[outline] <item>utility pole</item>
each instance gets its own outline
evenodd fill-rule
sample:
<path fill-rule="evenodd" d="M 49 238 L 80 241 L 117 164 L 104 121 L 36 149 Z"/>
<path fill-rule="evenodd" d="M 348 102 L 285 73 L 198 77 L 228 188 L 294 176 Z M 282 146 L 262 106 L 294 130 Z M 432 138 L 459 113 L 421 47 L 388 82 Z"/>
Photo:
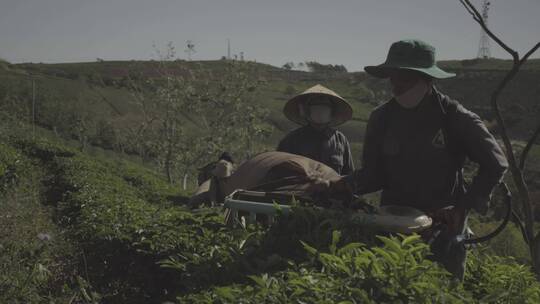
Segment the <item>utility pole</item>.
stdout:
<path fill-rule="evenodd" d="M 477 58 L 485 59 L 489 59 L 491 57 L 490 48 L 489 38 L 486 32 L 482 29 Z M 487 27 L 488 21 L 488 13 L 491 3 L 487 0 L 483 0 L 482 9 L 482 18 Z"/>
<path fill-rule="evenodd" d="M 228 49 L 227 55 L 227 59 L 230 60 L 231 58 L 231 52 L 230 43 L 230 39 L 227 39 L 227 47 L 228 45 L 227 51 Z"/>
<path fill-rule="evenodd" d="M 32 81 L 32 134 L 34 141 L 35 139 L 35 90 L 35 80 L 33 75 L 31 75 Z"/>
<path fill-rule="evenodd" d="M 195 52 L 196 54 L 195 45 L 191 40 L 187 40 L 186 44 L 187 44 L 185 52 L 187 53 L 188 57 L 188 61 L 191 61 L 191 57 Z"/>

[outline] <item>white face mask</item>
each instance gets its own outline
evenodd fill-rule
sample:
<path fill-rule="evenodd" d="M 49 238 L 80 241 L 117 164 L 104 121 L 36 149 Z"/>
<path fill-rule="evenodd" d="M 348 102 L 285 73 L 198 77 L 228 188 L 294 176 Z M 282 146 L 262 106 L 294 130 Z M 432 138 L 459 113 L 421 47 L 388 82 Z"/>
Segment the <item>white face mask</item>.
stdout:
<path fill-rule="evenodd" d="M 319 124 L 326 124 L 332 121 L 332 108 L 328 105 L 312 105 L 310 106 L 309 107 L 309 120 L 314 123 Z"/>
<path fill-rule="evenodd" d="M 417 106 L 421 101 L 427 93 L 429 89 L 428 83 L 420 79 L 415 85 L 408 90 L 402 94 L 394 97 L 397 102 L 404 108 L 413 108 Z"/>

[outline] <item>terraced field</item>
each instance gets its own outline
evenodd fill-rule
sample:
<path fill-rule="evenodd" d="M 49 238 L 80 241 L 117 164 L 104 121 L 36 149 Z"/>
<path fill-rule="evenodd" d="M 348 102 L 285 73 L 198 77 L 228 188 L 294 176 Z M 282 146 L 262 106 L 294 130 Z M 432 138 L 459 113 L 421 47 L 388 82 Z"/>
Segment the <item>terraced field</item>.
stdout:
<path fill-rule="evenodd" d="M 91 157 L 54 140 L 36 139 L 19 134 L 15 137 L 4 136 L 0 149 L 0 162 L 3 202 L 0 206 L 2 216 L 0 242 L 0 301 L 8 303 L 48 302 L 105 303 L 160 303 L 164 301 L 183 303 L 286 303 L 303 301 L 318 303 L 341 301 L 353 303 L 440 302 L 479 301 L 485 297 L 496 298 L 506 303 L 533 303 L 540 299 L 540 286 L 527 268 L 506 257 L 485 256 L 477 251 L 469 261 L 469 271 L 463 284 L 452 284 L 448 274 L 425 258 L 429 253 L 427 247 L 414 236 L 376 237 L 373 231 L 368 231 L 351 224 L 348 212 L 297 206 L 292 216 L 280 219 L 273 227 L 250 226 L 246 229 L 226 227 L 221 208 L 204 208 L 193 211 L 183 206 L 186 194 L 171 186 L 153 172 L 127 161 Z"/>
<path fill-rule="evenodd" d="M 226 227 L 221 207 L 190 210 L 184 206 L 188 192 L 166 182 L 150 163 L 141 162 L 138 156 L 113 150 L 97 139 L 82 153 L 73 143 L 77 138 L 77 130 L 59 130 L 52 122 L 71 119 L 80 113 L 118 124 L 140 116 L 133 108 L 133 96 L 122 84 L 129 67 L 148 76 L 154 70 L 152 62 L 101 62 L 97 63 L 45 65 L 0 63 L 0 95 L 2 99 L 0 136 L 0 303 L 160 303 L 167 301 L 182 303 L 429 303 L 438 302 L 461 303 L 540 303 L 540 286 L 527 266 L 528 257 L 516 226 L 509 226 L 502 235 L 488 244 L 472 251 L 465 280 L 462 284 L 453 282 L 449 275 L 428 259 L 429 249 L 414 236 L 381 236 L 351 224 L 348 211 L 316 209 L 306 206 L 294 206 L 292 216 L 280 218 L 272 227 L 249 225 L 247 229 Z M 365 123 L 372 108 L 389 96 L 385 83 L 360 73 L 329 75 L 284 70 L 264 65 L 257 65 L 263 83 L 253 103 L 270 110 L 267 124 L 274 126 L 274 132 L 265 142 L 257 143 L 261 149 L 271 149 L 283 134 L 295 126 L 283 119 L 280 108 L 289 97 L 317 83 L 322 83 L 336 91 L 351 102 L 355 111 L 354 120 L 341 127 L 353 142 L 354 154 L 359 157 Z M 490 120 L 486 106 L 489 90 L 507 63 L 447 62 L 460 75 L 454 80 L 439 84 L 447 91 Z M 514 138 L 524 139 L 530 133 L 532 117 L 537 117 L 537 62 L 533 61 L 519 81 L 512 85 L 504 100 Z M 527 174 L 533 188 L 540 169 L 540 151 L 537 144 L 532 150 Z M 32 78 L 36 87 L 36 131 L 28 125 L 31 120 Z M 480 233 L 492 229 L 494 224 L 486 219 L 472 218 Z M 222 62 L 185 63 L 220 70 Z M 12 119 L 18 110 L 24 119 Z"/>

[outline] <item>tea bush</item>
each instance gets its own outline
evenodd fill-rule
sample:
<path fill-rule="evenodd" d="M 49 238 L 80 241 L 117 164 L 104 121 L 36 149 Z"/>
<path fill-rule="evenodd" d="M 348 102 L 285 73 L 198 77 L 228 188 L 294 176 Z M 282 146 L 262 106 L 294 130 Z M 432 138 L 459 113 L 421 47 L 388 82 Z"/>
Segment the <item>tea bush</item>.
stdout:
<path fill-rule="evenodd" d="M 257 225 L 249 225 L 245 231 L 226 227 L 222 227 L 216 235 L 216 231 L 207 231 L 211 234 L 201 236 L 204 240 L 227 236 L 219 240 L 219 245 L 212 247 L 201 247 L 172 255 L 161 264 L 182 274 L 182 283 L 189 282 L 188 289 L 181 292 L 191 292 L 204 289 L 209 286 L 219 284 L 244 283 L 250 280 L 247 276 L 264 272 L 273 272 L 286 269 L 290 261 L 302 262 L 310 257 L 299 242 L 300 238 L 311 243 L 315 248 L 320 249 L 326 248 L 332 239 L 332 229 L 343 229 L 345 237 L 340 238 L 340 243 L 354 239 L 372 241 L 369 231 L 359 229 L 352 224 L 349 214 L 343 212 L 305 207 L 295 206 L 292 213 L 287 217 L 278 217 L 277 222 L 268 228 Z M 196 225 L 204 228 L 209 223 L 205 221 Z M 198 242 L 208 243 L 202 240 Z"/>
<path fill-rule="evenodd" d="M 11 186 L 13 186 L 18 181 L 18 176 L 21 172 L 24 165 L 22 157 L 20 153 L 15 149 L 3 143 L 0 143 L 0 190 L 4 191 Z"/>
<path fill-rule="evenodd" d="M 463 285 L 454 280 L 450 274 L 426 258 L 430 250 L 416 235 L 396 238 L 378 237 L 384 245 L 380 247 L 369 247 L 361 243 L 351 243 L 337 248 L 340 233 L 334 230 L 332 242 L 328 250 L 323 252 L 303 243 L 305 251 L 310 255 L 311 259 L 300 264 L 290 263 L 288 270 L 267 274 L 250 276 L 251 283 L 214 287 L 206 291 L 177 298 L 178 303 L 418 303 L 539 303 L 540 285 L 526 266 L 520 265 L 509 259 L 479 255 L 472 255 L 467 264 L 469 268 Z"/>
<path fill-rule="evenodd" d="M 429 251 L 426 245 L 419 241 L 419 236 L 393 238 L 379 237 L 384 246 L 368 248 L 363 243 L 350 243 L 342 247 L 336 246 L 340 238 L 340 232 L 334 231 L 332 241 L 327 251 L 320 251 L 303 242 L 304 249 L 310 256 L 310 261 L 299 264 L 291 263 L 289 269 L 273 274 L 265 274 L 257 276 L 251 276 L 252 284 L 215 287 L 209 291 L 177 298 L 180 303 L 461 303 L 471 299 L 459 284 L 454 284 L 449 274 L 438 266 L 425 258 Z"/>
<path fill-rule="evenodd" d="M 530 264 L 530 260 L 529 249 L 523 238 L 523 236 L 519 228 L 514 223 L 510 222 L 502 232 L 494 238 L 478 246 L 483 252 L 493 255 L 508 257 L 512 257 L 523 264 Z M 492 231 L 494 231 L 501 222 L 476 222 L 473 218 L 472 228 L 475 234 L 479 236 L 485 235 Z"/>
<path fill-rule="evenodd" d="M 356 242 L 363 242 L 369 244 L 374 244 L 376 231 L 373 231 L 365 227 L 361 227 L 354 222 L 350 212 L 344 212 L 344 210 L 338 210 L 319 208 L 313 208 L 309 206 L 293 206 L 293 213 L 288 217 L 281 217 L 276 224 L 272 226 L 267 234 L 267 242 L 271 248 L 265 248 L 265 250 L 272 250 L 279 254 L 290 257 L 296 255 L 301 258 L 305 258 L 305 250 L 297 240 L 302 240 L 319 249 L 325 248 L 332 241 L 332 231 L 337 230 L 342 231 L 341 243 Z"/>
<path fill-rule="evenodd" d="M 85 253 L 85 265 L 88 269 L 90 280 L 107 301 L 134 301 L 145 302 L 150 298 L 155 299 L 170 293 L 171 289 L 180 290 L 211 283 L 220 279 L 207 271 L 229 263 L 237 252 L 238 240 L 248 233 L 240 229 L 235 232 L 225 228 L 221 210 L 210 210 L 196 214 L 180 206 L 173 206 L 164 199 L 168 196 L 182 194 L 148 172 L 91 158 L 49 142 L 41 141 L 18 141 L 17 145 L 30 157 L 36 157 L 55 174 L 49 184 L 56 194 L 49 198 L 55 209 L 57 223 L 68 230 L 71 239 L 82 247 Z M 160 267 L 159 262 L 173 255 L 178 265 L 182 260 L 179 256 L 187 257 L 183 272 L 173 271 L 166 267 Z M 148 199 L 154 194 L 154 199 Z"/>
<path fill-rule="evenodd" d="M 149 170 L 144 170 L 139 167 L 127 163 L 123 163 L 119 166 L 118 171 L 126 182 L 138 191 L 138 196 L 144 198 L 147 202 L 156 203 L 161 203 L 179 194 L 177 189 L 175 189 L 172 185 L 165 183 L 154 173 Z M 184 196 L 184 193 L 180 194 Z"/>
<path fill-rule="evenodd" d="M 46 171 L 36 163 L 22 154 L 15 148 L 3 142 L 0 146 L 0 160 L 2 187 L 0 191 L 0 303 L 37 303 L 58 301 L 63 302 L 73 301 L 78 302 L 85 300 L 99 299 L 77 269 L 77 251 L 75 247 L 68 243 L 62 230 L 58 228 L 52 220 L 50 207 L 40 204 L 43 190 L 41 183 Z"/>
<path fill-rule="evenodd" d="M 66 290 L 82 302 L 129 303 L 159 302 L 176 298 L 182 303 L 393 303 L 533 302 L 538 300 L 539 286 L 528 268 L 511 260 L 471 256 L 468 263 L 469 268 L 464 284 L 454 282 L 448 273 L 427 259 L 430 250 L 416 237 L 374 237 L 376 232 L 358 228 L 347 212 L 294 205 L 292 215 L 278 218 L 273 226 L 248 225 L 247 229 L 225 227 L 221 208 L 208 208 L 192 211 L 170 201 L 171 197 L 185 195 L 152 172 L 131 164 L 90 157 L 52 141 L 21 139 L 13 139 L 0 146 L 0 178 L 4 184 L 14 185 L 30 170 L 43 171 L 40 177 L 43 196 L 42 201 L 52 208 L 52 218 L 70 246 L 49 247 L 58 251 L 74 248 L 78 251 L 72 276 L 63 275 L 61 269 L 48 275 L 47 279 L 29 287 L 27 295 L 18 294 L 24 303 L 46 299 L 41 293 L 53 278 L 65 276 Z M 29 265 L 44 265 L 47 270 L 55 270 L 42 260 L 49 255 L 38 255 Z M 24 269 L 8 271 L 8 276 L 25 278 Z M 20 287 L 26 281 L 18 280 Z"/>
<path fill-rule="evenodd" d="M 540 303 L 540 285 L 528 266 L 517 263 L 514 258 L 482 254 L 480 253 L 471 257 L 467 262 L 468 271 L 466 273 L 464 283 L 465 288 L 471 291 L 475 298 L 484 300 L 491 303 Z"/>

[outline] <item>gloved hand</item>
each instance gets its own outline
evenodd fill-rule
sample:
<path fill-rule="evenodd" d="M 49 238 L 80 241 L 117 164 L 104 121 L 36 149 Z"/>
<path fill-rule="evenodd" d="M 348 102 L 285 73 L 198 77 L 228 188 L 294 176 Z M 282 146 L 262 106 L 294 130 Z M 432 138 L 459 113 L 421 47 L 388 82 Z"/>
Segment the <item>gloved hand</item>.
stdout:
<path fill-rule="evenodd" d="M 349 184 L 345 179 L 345 177 L 342 177 L 332 180 L 329 181 L 328 195 L 333 198 L 348 202 L 352 201 L 353 194 L 353 190 Z"/>
<path fill-rule="evenodd" d="M 447 228 L 447 232 L 451 235 L 456 235 L 461 234 L 464 228 L 466 213 L 467 215 L 468 210 L 461 205 L 456 206 L 449 206 L 435 211 L 431 216 L 435 221 L 443 223 Z"/>
<path fill-rule="evenodd" d="M 351 202 L 353 193 L 349 186 L 346 182 L 343 177 L 340 177 L 332 180 L 316 179 L 310 182 L 310 184 L 307 190 L 310 193 L 317 194 L 322 196 L 326 198 L 330 198 L 340 200 L 344 202 Z"/>
<path fill-rule="evenodd" d="M 490 206 L 490 197 L 482 197 L 474 194 L 470 192 L 468 192 L 459 200 L 458 205 L 467 210 L 473 209 L 477 212 L 482 215 L 486 215 L 488 210 Z"/>
<path fill-rule="evenodd" d="M 324 179 L 318 178 L 314 179 L 311 179 L 307 188 L 307 192 L 310 193 L 321 194 L 325 194 L 329 192 L 330 181 Z"/>

